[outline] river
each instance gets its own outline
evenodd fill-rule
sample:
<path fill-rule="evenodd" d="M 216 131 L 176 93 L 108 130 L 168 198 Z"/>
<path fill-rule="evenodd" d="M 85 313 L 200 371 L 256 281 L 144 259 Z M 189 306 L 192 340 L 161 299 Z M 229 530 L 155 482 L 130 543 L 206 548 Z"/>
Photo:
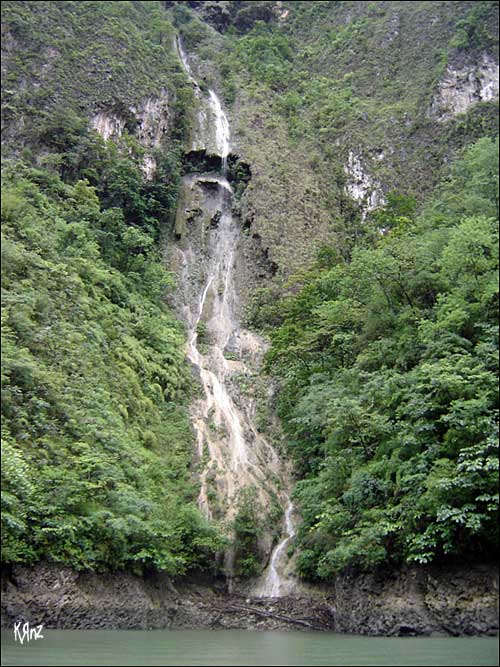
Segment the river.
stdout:
<path fill-rule="evenodd" d="M 14 641 L 14 631 L 2 631 L 2 665 L 177 665 L 181 666 L 214 665 L 291 665 L 358 665 L 498 665 L 498 644 L 496 638 L 463 638 L 441 637 L 415 638 L 388 638 L 366 637 L 309 632 L 258 632 L 234 630 L 84 631 L 43 630 L 43 638 L 22 646 Z"/>

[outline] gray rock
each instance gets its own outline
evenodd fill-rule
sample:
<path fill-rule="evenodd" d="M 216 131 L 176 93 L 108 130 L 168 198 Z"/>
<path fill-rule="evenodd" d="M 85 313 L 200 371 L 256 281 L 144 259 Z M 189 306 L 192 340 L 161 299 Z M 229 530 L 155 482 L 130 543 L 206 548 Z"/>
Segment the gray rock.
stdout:
<path fill-rule="evenodd" d="M 130 629 L 199 628 L 306 629 L 311 627 L 344 633 L 392 636 L 416 636 L 437 633 L 452 635 L 496 635 L 498 631 L 498 573 L 494 565 L 457 566 L 452 568 L 410 567 L 387 573 L 342 576 L 321 589 L 297 596 L 266 600 L 227 594 L 219 582 L 189 579 L 174 582 L 160 574 L 142 578 L 126 573 L 105 574 L 80 573 L 52 564 L 40 563 L 34 567 L 16 566 L 2 573 L 2 627 L 11 627 L 20 620 L 49 628 L 72 629 Z"/>

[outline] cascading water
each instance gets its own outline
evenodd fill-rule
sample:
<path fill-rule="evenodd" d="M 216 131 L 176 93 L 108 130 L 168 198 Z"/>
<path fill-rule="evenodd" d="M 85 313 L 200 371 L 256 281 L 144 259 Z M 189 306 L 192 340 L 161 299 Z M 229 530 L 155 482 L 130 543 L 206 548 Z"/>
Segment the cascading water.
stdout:
<path fill-rule="evenodd" d="M 230 149 L 230 132 L 228 119 L 222 108 L 219 98 L 213 89 L 208 89 L 208 97 L 205 96 L 193 75 L 188 58 L 183 48 L 181 40 L 177 38 L 176 43 L 177 52 L 189 79 L 193 86 L 198 103 L 198 112 L 193 137 L 193 150 L 213 149 L 214 153 L 221 158 L 223 173 L 226 174 L 227 166 L 227 159 Z"/>
<path fill-rule="evenodd" d="M 295 529 L 292 518 L 293 514 L 293 504 L 289 498 L 288 503 L 285 513 L 285 535 L 277 545 L 271 556 L 269 567 L 255 593 L 257 597 L 280 597 L 290 593 L 294 583 L 291 579 L 283 576 L 279 569 L 286 557 L 286 548 L 289 544 L 295 535 Z"/>
<path fill-rule="evenodd" d="M 215 133 L 218 152 L 222 160 L 222 165 L 223 173 L 226 174 L 227 170 L 227 158 L 229 154 L 229 150 L 230 146 L 229 141 L 229 124 L 226 116 L 222 109 L 220 101 L 214 91 L 210 89 L 209 92 L 210 104 L 215 117 L 216 129 Z"/>
<path fill-rule="evenodd" d="M 245 360 L 248 353 L 262 344 L 250 332 L 242 330 L 237 317 L 238 301 L 235 285 L 235 264 L 240 231 L 232 211 L 234 202 L 232 188 L 226 178 L 227 160 L 230 150 L 230 133 L 228 120 L 217 95 L 212 89 L 205 96 L 194 77 L 181 43 L 177 38 L 177 51 L 192 85 L 198 102 L 197 122 L 192 139 L 193 149 L 216 155 L 221 159 L 222 174 L 191 174 L 183 178 L 180 214 L 190 221 L 183 242 L 179 242 L 177 249 L 180 272 L 181 312 L 188 325 L 188 343 L 187 356 L 198 373 L 204 393 L 193 407 L 193 423 L 197 439 L 200 480 L 199 506 L 209 518 L 233 519 L 239 491 L 248 486 L 255 487 L 265 508 L 274 497 L 287 507 L 285 514 L 285 534 L 271 555 L 269 567 L 256 588 L 256 596 L 281 596 L 290 589 L 290 582 L 281 575 L 286 548 L 294 533 L 291 501 L 272 479 L 284 480 L 283 467 L 274 449 L 258 431 L 253 422 L 253 407 L 250 401 L 238 402 L 234 389 L 235 379 L 248 371 Z M 232 575 L 231 553 L 226 556 L 226 569 L 228 576 Z"/>

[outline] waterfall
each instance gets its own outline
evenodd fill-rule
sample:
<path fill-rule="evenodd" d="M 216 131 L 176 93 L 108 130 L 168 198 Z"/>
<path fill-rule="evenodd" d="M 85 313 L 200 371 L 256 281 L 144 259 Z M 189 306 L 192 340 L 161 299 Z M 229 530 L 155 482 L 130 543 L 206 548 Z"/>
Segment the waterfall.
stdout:
<path fill-rule="evenodd" d="M 288 497 L 288 504 L 285 513 L 285 535 L 279 542 L 272 554 L 267 572 L 264 576 L 261 584 L 256 587 L 256 597 L 280 597 L 290 593 L 293 585 L 293 580 L 285 577 L 278 571 L 281 563 L 286 557 L 286 548 L 289 544 L 295 535 L 295 529 L 292 518 L 293 510 L 293 504 Z"/>
<path fill-rule="evenodd" d="M 215 92 L 210 88 L 209 93 L 210 105 L 215 117 L 216 139 L 217 149 L 218 153 L 222 159 L 223 173 L 226 174 L 227 170 L 227 158 L 229 154 L 229 136 L 229 124 L 226 115 L 222 109 L 220 101 Z"/>
<path fill-rule="evenodd" d="M 223 175 L 227 174 L 227 160 L 230 150 L 230 132 L 228 119 L 223 109 L 219 98 L 213 89 L 208 90 L 207 98 L 193 75 L 190 64 L 179 37 L 177 37 L 175 43 L 178 54 L 183 66 L 194 89 L 198 104 L 197 126 L 193 143 L 193 149 L 212 151 L 221 158 Z"/>
<path fill-rule="evenodd" d="M 269 569 L 256 589 L 259 595 L 282 595 L 291 583 L 280 575 L 281 564 L 286 556 L 286 548 L 293 536 L 292 506 L 287 494 L 280 489 L 284 477 L 282 464 L 274 449 L 253 424 L 253 401 L 242 400 L 235 388 L 236 379 L 249 371 L 246 362 L 247 355 L 263 346 L 255 335 L 241 328 L 238 317 L 239 302 L 235 282 L 235 266 L 240 230 L 233 212 L 234 199 L 232 188 L 226 177 L 227 161 L 230 150 L 230 132 L 229 123 L 218 96 L 212 88 L 205 95 L 195 78 L 181 42 L 177 37 L 176 46 L 179 57 L 193 87 L 198 104 L 197 122 L 192 139 L 193 146 L 221 157 L 222 174 L 189 174 L 183 178 L 181 215 L 191 215 L 185 239 L 176 246 L 180 268 L 181 302 L 178 307 L 188 327 L 187 355 L 199 376 L 203 394 L 195 403 L 192 414 L 201 471 L 198 504 L 208 518 L 233 519 L 239 491 L 248 485 L 258 489 L 260 504 L 267 509 L 275 497 L 285 507 L 285 537 L 281 539 L 271 555 Z M 226 573 L 231 580 L 232 555 L 229 551 L 226 555 Z"/>

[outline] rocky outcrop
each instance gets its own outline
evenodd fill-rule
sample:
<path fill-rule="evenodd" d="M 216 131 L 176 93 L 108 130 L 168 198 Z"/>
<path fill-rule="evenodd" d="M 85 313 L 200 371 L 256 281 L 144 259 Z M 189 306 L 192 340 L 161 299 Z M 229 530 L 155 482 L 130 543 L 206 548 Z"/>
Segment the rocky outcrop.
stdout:
<path fill-rule="evenodd" d="M 101 575 L 90 573 L 78 573 L 69 569 L 41 563 L 34 568 L 16 567 L 2 578 L 2 627 L 12 627 L 14 622 L 21 620 L 49 628 L 72 629 L 100 629 L 219 628 L 253 628 L 272 629 L 295 627 L 326 629 L 330 628 L 331 618 L 325 601 L 320 599 L 311 608 L 311 600 L 303 598 L 271 601 L 227 594 L 221 584 L 195 581 L 176 583 L 161 575 L 142 578 L 126 573 Z"/>
<path fill-rule="evenodd" d="M 312 163 L 298 148 L 290 145 L 285 125 L 276 123 L 264 106 L 259 109 L 244 89 L 240 94 L 234 113 L 234 133 L 232 149 L 251 166 L 252 177 L 240 200 L 242 224 L 249 234 L 243 238 L 249 260 L 242 268 L 246 275 L 245 290 L 248 286 L 248 297 L 257 288 L 262 286 L 262 275 L 276 278 L 276 283 L 297 273 L 314 262 L 318 249 L 332 241 L 331 213 L 327 205 L 327 186 L 323 177 L 318 175 Z M 258 271 L 253 270 L 253 259 L 256 255 L 259 259 Z"/>
<path fill-rule="evenodd" d="M 351 150 L 349 153 L 347 163 L 344 168 L 346 176 L 346 194 L 356 201 L 361 207 L 364 215 L 385 203 L 385 200 L 380 183 L 374 180 L 362 163 L 361 158 Z"/>
<path fill-rule="evenodd" d="M 91 122 L 92 127 L 100 134 L 105 141 L 107 141 L 112 138 L 119 138 L 121 137 L 127 121 L 114 113 L 101 111 L 92 117 Z"/>
<path fill-rule="evenodd" d="M 300 595 L 269 600 L 227 593 L 223 581 L 190 581 L 174 582 L 163 574 L 143 578 L 125 573 L 109 574 L 81 573 L 49 564 L 40 564 L 33 568 L 17 566 L 2 574 L 2 627 L 12 627 L 13 623 L 22 620 L 49 628 L 75 629 L 112 628 L 118 629 L 191 628 L 314 629 L 356 634 L 412 636 L 440 633 L 452 635 L 496 635 L 498 631 L 498 572 L 494 566 L 408 568 L 389 573 L 339 577 L 332 585 L 318 589 L 302 589 Z"/>
<path fill-rule="evenodd" d="M 441 632 L 452 635 L 495 635 L 498 631 L 498 573 L 493 566 L 475 566 L 468 568 L 462 566 L 446 568 L 429 567 L 425 568 L 405 568 L 395 572 L 339 577 L 333 586 L 333 594 L 328 596 L 330 602 L 334 628 L 336 632 L 381 635 L 415 636 Z"/>
<path fill-rule="evenodd" d="M 458 115 L 466 112 L 470 107 L 479 102 L 484 102 L 498 99 L 499 93 L 499 65 L 489 54 L 483 53 L 479 61 L 475 64 L 448 65 L 446 72 L 431 103 L 430 115 L 436 117 L 438 121 L 446 121 Z"/>
<path fill-rule="evenodd" d="M 117 140 L 121 137 L 126 127 L 130 127 L 134 135 L 145 150 L 142 168 L 145 178 L 152 179 L 156 166 L 154 155 L 155 149 L 159 148 L 163 139 L 169 131 L 171 123 L 171 112 L 169 107 L 170 97 L 167 90 L 161 90 L 158 96 L 148 97 L 142 100 L 138 104 L 129 106 L 123 114 L 112 111 L 100 111 L 91 118 L 91 126 L 107 141 L 111 139 Z"/>
<path fill-rule="evenodd" d="M 257 21 L 269 23 L 277 17 L 281 18 L 285 12 L 282 2 L 258 2 L 246 3 L 232 2 L 213 0 L 209 1 L 189 0 L 185 3 L 196 11 L 204 21 L 223 33 L 230 27 L 242 34 L 251 30 Z M 166 3 L 167 6 L 175 3 Z"/>

